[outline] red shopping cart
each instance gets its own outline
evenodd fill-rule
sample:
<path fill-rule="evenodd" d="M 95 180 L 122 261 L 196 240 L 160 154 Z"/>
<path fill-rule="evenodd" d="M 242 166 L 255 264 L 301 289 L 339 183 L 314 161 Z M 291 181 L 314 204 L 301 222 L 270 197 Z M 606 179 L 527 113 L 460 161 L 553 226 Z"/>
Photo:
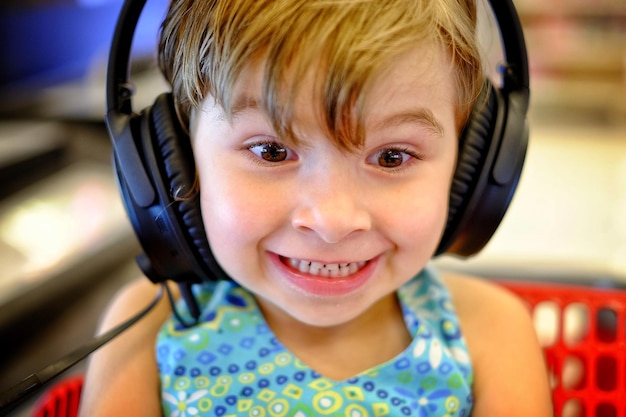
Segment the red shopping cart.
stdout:
<path fill-rule="evenodd" d="M 532 312 L 538 334 L 544 349 L 551 378 L 555 417 L 626 417 L 626 291 L 585 286 L 505 281 L 500 283 L 524 299 Z"/>

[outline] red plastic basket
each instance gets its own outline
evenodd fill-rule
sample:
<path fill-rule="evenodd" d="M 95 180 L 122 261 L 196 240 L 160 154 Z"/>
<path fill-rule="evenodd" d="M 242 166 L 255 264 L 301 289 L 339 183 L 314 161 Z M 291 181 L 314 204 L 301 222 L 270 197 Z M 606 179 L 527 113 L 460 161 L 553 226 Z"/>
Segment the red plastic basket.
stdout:
<path fill-rule="evenodd" d="M 66 378 L 56 383 L 39 398 L 33 409 L 32 417 L 74 417 L 78 415 L 78 411 L 81 393 L 84 379 L 82 373 Z"/>
<path fill-rule="evenodd" d="M 560 417 L 626 417 L 626 326 L 625 322 L 626 302 L 626 291 L 582 286 L 505 281 L 499 283 L 525 300 L 531 310 L 545 353 L 551 377 L 555 416 Z"/>

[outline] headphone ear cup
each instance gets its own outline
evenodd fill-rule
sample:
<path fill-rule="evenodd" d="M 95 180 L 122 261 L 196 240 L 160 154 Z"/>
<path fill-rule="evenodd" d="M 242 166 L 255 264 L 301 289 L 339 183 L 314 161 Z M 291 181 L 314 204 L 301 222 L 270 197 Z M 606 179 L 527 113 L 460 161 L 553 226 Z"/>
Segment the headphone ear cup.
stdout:
<path fill-rule="evenodd" d="M 171 94 L 167 93 L 158 97 L 152 110 L 152 118 L 158 150 L 158 154 L 163 165 L 164 181 L 169 188 L 170 194 L 175 201 L 177 219 L 190 244 L 188 250 L 201 260 L 207 266 L 217 266 L 208 243 L 202 219 L 199 195 L 199 191 L 196 186 L 197 179 L 190 139 L 180 125 Z"/>
<path fill-rule="evenodd" d="M 475 254 L 483 248 L 497 228 L 509 204 L 521 173 L 527 142 L 527 127 L 525 121 L 525 114 L 513 116 L 507 121 L 507 110 L 508 104 L 503 97 L 502 93 L 487 80 L 459 141 L 459 151 L 457 165 L 451 185 L 448 218 L 445 230 L 436 254 L 448 253 L 466 257 Z M 504 183 L 496 181 L 493 174 L 496 166 L 513 160 L 515 165 L 507 169 L 511 171 L 511 180 Z M 511 123 L 512 129 L 505 128 L 507 123 Z M 523 123 L 516 119 L 522 117 Z"/>
<path fill-rule="evenodd" d="M 147 108 L 134 122 L 133 137 L 142 159 L 142 167 L 154 189 L 155 198 L 149 203 L 138 203 L 132 194 L 133 186 L 127 185 L 135 179 L 124 177 L 123 173 L 133 171 L 117 167 L 118 179 L 124 203 L 138 238 L 144 251 L 144 255 L 138 258 L 138 263 L 145 275 L 155 282 L 171 280 L 181 283 L 197 282 L 221 278 L 226 275 L 219 266 L 213 256 L 208 243 L 203 225 L 200 207 L 199 190 L 193 189 L 196 180 L 195 165 L 190 140 L 177 119 L 172 97 L 168 92 L 159 96 L 151 107 Z M 116 156 L 116 166 L 123 159 Z"/>
<path fill-rule="evenodd" d="M 487 83 L 484 88 L 472 111 L 471 115 L 460 137 L 457 164 L 451 185 L 448 218 L 445 234 L 450 235 L 459 221 L 471 193 L 475 188 L 487 154 L 487 150 L 492 139 L 497 109 L 497 98 L 491 85 Z"/>

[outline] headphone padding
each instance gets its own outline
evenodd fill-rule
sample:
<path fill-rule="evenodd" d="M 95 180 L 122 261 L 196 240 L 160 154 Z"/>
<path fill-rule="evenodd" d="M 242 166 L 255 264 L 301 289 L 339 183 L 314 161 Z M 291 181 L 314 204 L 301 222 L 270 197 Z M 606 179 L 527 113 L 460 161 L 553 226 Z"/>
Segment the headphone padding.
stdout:
<path fill-rule="evenodd" d="M 458 233 L 459 226 L 462 222 L 465 209 L 481 178 L 490 167 L 485 164 L 493 138 L 498 109 L 498 96 L 490 82 L 486 81 L 480 96 L 477 101 L 459 141 L 459 149 L 457 164 L 451 185 L 447 224 L 441 241 L 436 253 L 440 254 L 446 251 L 453 243 Z"/>
<path fill-rule="evenodd" d="M 207 276 L 226 276 L 214 258 L 207 239 L 201 213 L 199 194 L 199 190 L 193 190 L 196 179 L 195 164 L 189 137 L 182 128 L 177 118 L 173 100 L 171 94 L 166 93 L 161 95 L 156 99 L 151 111 L 153 127 L 156 140 L 155 146 L 161 162 L 164 175 L 163 181 L 176 205 L 178 221 L 189 243 L 189 250 L 195 257 L 200 259 L 204 267 L 208 267 Z"/>

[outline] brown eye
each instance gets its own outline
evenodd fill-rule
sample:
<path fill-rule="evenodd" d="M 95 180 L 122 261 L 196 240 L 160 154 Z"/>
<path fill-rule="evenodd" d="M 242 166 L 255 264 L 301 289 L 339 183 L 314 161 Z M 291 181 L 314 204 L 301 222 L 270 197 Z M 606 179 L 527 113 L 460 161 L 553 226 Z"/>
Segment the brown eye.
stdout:
<path fill-rule="evenodd" d="M 395 168 L 401 166 L 408 157 L 405 152 L 399 150 L 391 149 L 385 149 L 378 154 L 378 163 L 381 167 L 388 168 Z"/>
<path fill-rule="evenodd" d="M 285 161 L 288 157 L 288 150 L 283 146 L 275 142 L 268 142 L 266 143 L 261 143 L 250 146 L 249 150 L 261 158 L 265 161 L 270 162 L 280 162 Z"/>

